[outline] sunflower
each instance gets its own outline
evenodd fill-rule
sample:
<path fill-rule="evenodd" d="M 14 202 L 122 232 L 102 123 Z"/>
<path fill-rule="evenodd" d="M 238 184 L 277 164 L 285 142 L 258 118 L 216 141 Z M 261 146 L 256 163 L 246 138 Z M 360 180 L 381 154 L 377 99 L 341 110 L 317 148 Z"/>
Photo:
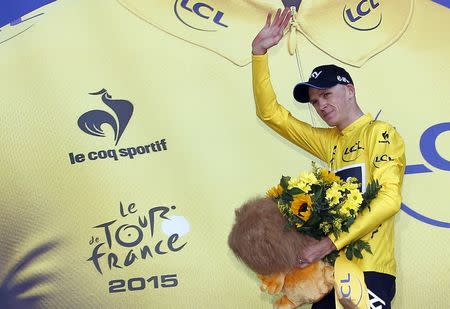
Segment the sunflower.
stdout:
<path fill-rule="evenodd" d="M 321 176 L 324 182 L 328 183 L 339 182 L 341 181 L 341 178 L 334 173 L 331 172 L 326 169 L 322 169 L 320 170 Z"/>
<path fill-rule="evenodd" d="M 296 196 L 292 202 L 291 205 L 290 210 L 293 214 L 301 219 L 306 222 L 310 217 L 312 212 L 312 201 L 310 196 L 308 195 L 301 194 L 297 196 Z"/>
<path fill-rule="evenodd" d="M 283 192 L 283 188 L 279 185 L 276 186 L 271 188 L 266 192 L 266 194 L 267 196 L 273 199 L 280 197 Z"/>

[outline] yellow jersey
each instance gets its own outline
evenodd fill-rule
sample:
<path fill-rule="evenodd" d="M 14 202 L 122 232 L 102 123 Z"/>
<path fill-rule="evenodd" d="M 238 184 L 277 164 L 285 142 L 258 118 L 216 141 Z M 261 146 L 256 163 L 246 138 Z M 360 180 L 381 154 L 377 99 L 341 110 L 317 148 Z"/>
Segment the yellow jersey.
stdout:
<path fill-rule="evenodd" d="M 290 112 L 278 103 L 270 81 L 268 61 L 268 55 L 253 56 L 253 85 L 257 114 L 260 119 L 285 138 L 312 154 L 326 164 L 342 178 L 355 177 L 362 184 L 363 192 L 369 182 L 377 180 L 382 187 L 368 209 L 358 216 L 348 233 L 344 232 L 336 239 L 332 234 L 330 237 L 339 251 L 353 240 L 361 239 L 367 241 L 371 247 L 373 255 L 366 253 L 363 259 L 356 259 L 355 263 L 364 271 L 373 271 L 395 275 L 396 270 L 394 250 L 394 215 L 400 210 L 401 200 L 401 188 L 406 164 L 403 140 L 394 128 L 386 122 L 376 121 L 368 114 L 362 116 L 341 131 L 336 128 L 316 128 L 292 116 Z"/>

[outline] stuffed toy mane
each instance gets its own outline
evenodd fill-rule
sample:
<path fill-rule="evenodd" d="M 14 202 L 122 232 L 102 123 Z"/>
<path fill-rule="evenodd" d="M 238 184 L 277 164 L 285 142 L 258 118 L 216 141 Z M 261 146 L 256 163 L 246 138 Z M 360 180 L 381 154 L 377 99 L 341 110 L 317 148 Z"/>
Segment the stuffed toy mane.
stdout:
<path fill-rule="evenodd" d="M 305 236 L 290 228 L 287 221 L 280 212 L 276 202 L 269 198 L 258 198 L 249 201 L 235 211 L 235 222 L 229 235 L 228 243 L 235 255 L 257 274 L 261 281 L 261 290 L 273 294 L 283 293 L 283 296 L 274 303 L 274 308 L 282 309 L 287 308 L 294 308 L 307 303 L 313 303 L 318 301 L 331 291 L 334 285 L 334 268 L 320 261 L 310 265 L 302 269 L 294 267 L 302 250 L 306 245 Z M 347 308 L 357 308 L 349 304 L 342 304 Z"/>

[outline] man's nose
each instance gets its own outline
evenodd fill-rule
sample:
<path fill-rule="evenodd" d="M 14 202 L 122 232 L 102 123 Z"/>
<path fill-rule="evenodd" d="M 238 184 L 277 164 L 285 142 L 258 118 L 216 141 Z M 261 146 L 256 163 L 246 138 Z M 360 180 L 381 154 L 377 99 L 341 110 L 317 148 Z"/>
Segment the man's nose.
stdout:
<path fill-rule="evenodd" d="M 327 104 L 325 100 L 321 99 L 319 99 L 318 102 L 318 106 L 321 111 L 323 111 L 327 106 Z"/>

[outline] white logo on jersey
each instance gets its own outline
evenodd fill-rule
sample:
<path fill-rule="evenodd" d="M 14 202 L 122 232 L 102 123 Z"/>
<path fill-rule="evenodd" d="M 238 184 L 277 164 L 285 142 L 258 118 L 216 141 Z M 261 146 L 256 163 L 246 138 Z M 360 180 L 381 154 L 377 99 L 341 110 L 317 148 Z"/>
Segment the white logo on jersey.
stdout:
<path fill-rule="evenodd" d="M 384 304 L 385 306 L 386 304 L 383 300 L 370 290 L 368 289 L 369 298 L 370 308 L 371 309 L 382 309 Z M 380 305 L 376 305 L 376 303 L 381 303 Z"/>
<path fill-rule="evenodd" d="M 318 77 L 322 72 L 323 71 L 318 71 L 320 72 L 313 72 L 311 75 L 312 78 L 317 79 Z"/>

